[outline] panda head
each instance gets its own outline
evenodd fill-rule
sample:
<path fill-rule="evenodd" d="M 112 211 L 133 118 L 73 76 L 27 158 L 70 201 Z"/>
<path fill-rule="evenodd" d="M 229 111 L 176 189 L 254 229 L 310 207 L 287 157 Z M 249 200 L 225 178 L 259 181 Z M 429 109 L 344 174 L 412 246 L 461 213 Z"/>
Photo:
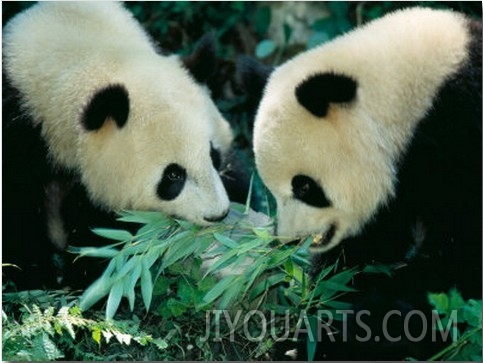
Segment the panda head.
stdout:
<path fill-rule="evenodd" d="M 385 204 L 395 196 L 398 164 L 408 148 L 417 125 L 432 107 L 434 97 L 445 80 L 455 72 L 464 61 L 469 37 L 462 17 L 450 12 L 416 8 L 391 14 L 319 47 L 302 53 L 278 67 L 270 75 L 252 65 L 244 66 L 250 72 L 267 80 L 255 119 L 254 132 L 254 149 L 257 168 L 262 179 L 276 199 L 278 215 L 278 235 L 291 238 L 314 234 L 313 251 L 326 251 L 350 236 L 357 235 Z"/>
<path fill-rule="evenodd" d="M 203 84 L 214 71 L 215 55 L 212 36 L 204 37 L 193 53 L 185 58 L 161 55 L 151 39 L 129 11 L 118 2 L 41 2 L 12 18 L 3 30 L 4 70 L 12 85 L 21 94 L 23 106 L 34 125 L 40 126 L 53 166 L 73 172 L 79 176 L 93 203 L 106 210 L 135 209 L 156 210 L 201 224 L 218 220 L 226 215 L 229 204 L 228 198 L 216 169 L 229 147 L 232 137 L 229 125 L 216 108 Z"/>
<path fill-rule="evenodd" d="M 254 146 L 257 167 L 264 182 L 276 198 L 278 215 L 277 234 L 282 237 L 294 238 L 310 234 L 316 234 L 312 248 L 322 251 L 329 249 L 338 244 L 345 237 L 356 234 L 372 215 L 375 210 L 393 193 L 393 175 L 392 158 L 380 151 L 378 146 L 379 130 L 369 122 L 365 125 L 364 115 L 358 113 L 356 104 L 358 100 L 358 82 L 354 77 L 330 71 L 311 74 L 300 78 L 290 93 L 281 91 L 285 88 L 277 82 L 284 78 L 282 66 L 272 74 L 258 111 L 255 126 Z M 354 125 L 354 120 L 361 120 L 360 124 Z M 278 102 L 284 100 L 283 105 Z"/>
<path fill-rule="evenodd" d="M 230 128 L 212 102 L 206 89 L 200 84 L 211 72 L 207 67 L 214 64 L 211 46 L 205 39 L 193 55 L 182 60 L 176 57 L 149 57 L 137 59 L 135 69 L 130 63 L 115 70 L 116 80 L 96 87 L 80 113 L 79 134 L 77 149 L 78 169 L 83 182 L 92 200 L 100 206 L 113 210 L 126 209 L 159 210 L 167 214 L 192 221 L 201 225 L 220 220 L 228 213 L 229 201 L 217 170 L 220 166 L 221 159 L 228 149 L 232 139 Z M 51 141 L 51 151 L 57 146 Z"/>

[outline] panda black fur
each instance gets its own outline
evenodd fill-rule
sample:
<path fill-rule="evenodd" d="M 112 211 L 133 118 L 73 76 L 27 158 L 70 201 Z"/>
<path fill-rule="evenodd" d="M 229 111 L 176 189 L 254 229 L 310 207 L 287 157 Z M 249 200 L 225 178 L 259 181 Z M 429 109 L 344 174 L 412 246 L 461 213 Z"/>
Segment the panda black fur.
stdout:
<path fill-rule="evenodd" d="M 427 292 L 446 292 L 454 286 L 463 293 L 463 297 L 481 299 L 482 212 L 481 57 L 481 23 L 449 11 L 412 8 L 390 14 L 321 46 L 298 55 L 270 73 L 247 60 L 241 63 L 241 76 L 251 85 L 267 80 L 256 116 L 254 130 L 254 148 L 257 167 L 262 178 L 277 200 L 278 232 L 281 236 L 296 237 L 314 234 L 314 276 L 324 264 L 339 258 L 346 267 L 377 263 L 398 266 L 391 279 L 385 275 L 359 274 L 353 285 L 360 291 L 346 296 L 354 305 L 354 311 L 368 310 L 373 313 L 365 323 L 370 326 L 374 337 L 380 331 L 384 314 L 392 310 L 401 311 L 402 317 L 390 332 L 391 336 L 403 336 L 399 342 L 380 341 L 358 342 L 355 336 L 366 337 L 366 332 L 356 329 L 355 313 L 348 319 L 348 341 L 332 343 L 325 336 L 317 352 L 317 359 L 367 360 L 382 359 L 396 360 L 411 356 L 420 359 L 428 358 L 442 347 L 439 343 L 431 343 L 431 325 L 422 343 L 411 342 L 404 334 L 402 320 L 412 310 L 422 310 L 431 323 L 430 308 L 427 301 Z M 411 336 L 419 336 L 422 326 L 414 324 Z M 301 346 L 298 359 L 304 359 L 305 344 Z"/>
<path fill-rule="evenodd" d="M 161 55 L 145 32 L 121 4 L 113 2 L 53 2 L 37 4 L 14 17 L 3 29 L 3 196 L 3 235 L 4 246 L 3 261 L 20 265 L 22 273 L 13 268 L 5 271 L 7 278 L 18 273 L 18 288 L 39 287 L 39 283 L 54 286 L 56 275 L 50 267 L 50 258 L 69 244 L 91 244 L 96 239 L 89 229 L 96 226 L 114 226 L 114 211 L 124 209 L 155 209 L 202 225 L 221 220 L 228 212 L 229 200 L 219 174 L 226 165 L 232 139 L 231 129 L 210 99 L 208 90 L 203 84 L 213 72 L 215 63 L 213 43 L 208 37 L 204 37 L 193 54 L 184 58 Z M 232 184 L 233 172 L 228 171 L 228 182 Z"/>

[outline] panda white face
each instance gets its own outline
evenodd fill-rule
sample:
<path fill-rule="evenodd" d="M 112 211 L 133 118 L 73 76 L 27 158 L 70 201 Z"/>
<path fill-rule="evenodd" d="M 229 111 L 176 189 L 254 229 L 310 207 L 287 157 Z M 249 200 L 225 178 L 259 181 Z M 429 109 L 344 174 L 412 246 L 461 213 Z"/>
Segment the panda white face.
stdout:
<path fill-rule="evenodd" d="M 262 100 L 256 119 L 254 145 L 257 167 L 264 182 L 276 198 L 278 214 L 277 234 L 282 237 L 298 237 L 310 234 L 318 235 L 312 248 L 324 251 L 333 247 L 346 237 L 356 234 L 378 208 L 393 192 L 394 180 L 392 163 L 393 159 L 382 150 L 387 147 L 384 139 L 371 120 L 361 114 L 357 116 L 358 88 L 357 82 L 350 77 L 330 73 L 318 74 L 301 81 L 291 94 L 285 92 L 285 87 L 279 83 L 287 70 L 282 67 L 273 73 L 265 92 L 269 96 Z M 313 86 L 338 90 L 341 101 L 336 101 L 337 107 L 321 102 L 320 96 L 314 103 L 310 98 Z M 276 102 L 286 100 L 285 107 Z"/>
<path fill-rule="evenodd" d="M 132 209 L 156 210 L 201 224 L 206 224 L 223 218 L 227 213 L 229 201 L 214 163 L 227 152 L 232 139 L 230 127 L 217 110 L 205 88 L 201 85 L 211 73 L 215 59 L 213 46 L 205 38 L 192 55 L 182 59 L 160 55 L 149 37 L 129 12 L 118 2 L 40 2 L 12 19 L 4 30 L 4 68 L 13 87 L 20 92 L 26 110 L 35 124 L 41 127 L 51 162 L 55 165 L 79 175 L 94 204 L 107 210 Z"/>
<path fill-rule="evenodd" d="M 93 200 L 112 209 L 127 209 L 156 210 L 200 224 L 206 224 L 223 219 L 228 211 L 229 201 L 218 172 L 221 156 L 227 152 L 232 138 L 230 128 L 210 99 L 206 90 L 194 83 L 176 59 L 162 59 L 162 68 L 169 76 L 154 77 L 146 65 L 135 77 L 123 76 L 124 84 L 114 84 L 97 91 L 83 112 L 78 150 L 82 179 Z M 158 87 L 158 83 L 165 84 L 173 79 L 177 80 L 176 89 L 165 89 Z"/>
<path fill-rule="evenodd" d="M 278 234 L 282 237 L 300 237 L 311 234 L 315 235 L 313 247 L 316 251 L 326 251 L 346 238 L 357 234 L 395 194 L 397 182 L 397 165 L 411 141 L 415 129 L 432 105 L 434 96 L 447 77 L 455 72 L 464 60 L 469 39 L 463 18 L 450 12 L 416 8 L 393 13 L 322 46 L 301 54 L 277 68 L 269 77 L 256 116 L 254 130 L 254 149 L 257 168 L 264 182 L 276 198 L 278 215 Z"/>

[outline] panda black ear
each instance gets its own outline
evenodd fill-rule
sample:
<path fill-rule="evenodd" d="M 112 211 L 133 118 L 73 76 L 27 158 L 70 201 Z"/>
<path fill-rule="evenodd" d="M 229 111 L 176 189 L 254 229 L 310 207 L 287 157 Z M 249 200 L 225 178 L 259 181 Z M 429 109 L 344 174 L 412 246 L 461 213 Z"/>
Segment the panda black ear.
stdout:
<path fill-rule="evenodd" d="M 251 57 L 241 55 L 237 61 L 236 69 L 237 74 L 236 76 L 240 83 L 249 100 L 254 101 L 256 107 L 263 96 L 263 92 L 269 77 L 274 68 L 263 64 Z"/>
<path fill-rule="evenodd" d="M 199 41 L 193 53 L 181 59 L 184 65 L 189 71 L 197 83 L 204 83 L 215 73 L 217 65 L 215 39 L 211 33 L 206 33 Z"/>
<path fill-rule="evenodd" d="M 125 124 L 129 115 L 130 104 L 127 89 L 122 85 L 109 85 L 95 93 L 85 110 L 81 119 L 82 124 L 87 131 L 94 131 L 101 128 L 108 117 L 114 120 L 119 128 L 122 128 Z"/>
<path fill-rule="evenodd" d="M 355 98 L 357 89 L 357 82 L 350 77 L 343 75 L 331 73 L 324 73 L 312 75 L 297 86 L 295 92 L 298 102 L 305 108 L 314 115 L 318 117 L 323 117 L 327 114 L 329 103 L 343 103 L 352 101 Z"/>

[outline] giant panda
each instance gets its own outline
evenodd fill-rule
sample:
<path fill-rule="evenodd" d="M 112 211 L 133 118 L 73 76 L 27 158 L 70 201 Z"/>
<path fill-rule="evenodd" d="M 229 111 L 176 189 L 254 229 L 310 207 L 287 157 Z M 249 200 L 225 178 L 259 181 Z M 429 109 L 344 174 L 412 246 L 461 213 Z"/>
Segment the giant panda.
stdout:
<path fill-rule="evenodd" d="M 163 55 L 132 15 L 118 2 L 40 2 L 11 19 L 3 30 L 3 78 L 4 82 L 3 123 L 3 201 L 3 262 L 20 265 L 23 276 L 17 287 L 29 288 L 55 285 L 56 271 L 49 275 L 46 261 L 54 252 L 64 250 L 67 245 L 78 242 L 90 244 L 94 237 L 89 228 L 110 226 L 115 212 L 123 209 L 156 210 L 203 226 L 223 219 L 228 214 L 229 200 L 220 176 L 233 139 L 231 129 L 214 104 L 204 83 L 213 72 L 215 57 L 213 42 L 209 36 L 202 39 L 193 54 L 183 57 Z M 18 269 L 4 269 L 7 277 Z"/>
<path fill-rule="evenodd" d="M 317 349 L 316 359 L 341 360 L 397 360 L 409 357 L 427 359 L 441 348 L 443 342 L 431 342 L 431 314 L 427 299 L 427 292 L 446 292 L 455 286 L 466 298 L 481 299 L 482 210 L 481 59 L 481 24 L 455 12 L 416 7 L 397 11 L 367 24 L 316 48 L 303 52 L 272 70 L 246 58 L 240 61 L 240 72 L 248 92 L 261 95 L 254 125 L 254 149 L 257 171 L 277 201 L 277 234 L 284 237 L 298 238 L 313 235 L 314 275 L 325 265 L 338 259 L 341 266 L 383 265 L 393 267 L 392 275 L 362 273 L 357 275 L 353 285 L 358 291 L 345 296 L 354 306 L 354 314 L 347 316 L 347 341 L 341 339 L 342 325 L 335 343 L 325 336 Z M 421 318 L 412 316 L 410 337 L 404 331 L 403 321 L 412 311 L 424 311 L 429 327 L 422 341 L 410 341 L 422 333 Z M 402 337 L 393 343 L 381 335 L 383 317 L 392 310 L 400 311 L 400 317 L 391 319 L 390 337 Z M 372 330 L 372 340 L 365 342 L 355 339 L 367 335 L 355 318 L 355 312 L 363 310 L 371 312 L 362 321 Z M 301 345 L 297 359 L 304 359 L 305 346 Z"/>

